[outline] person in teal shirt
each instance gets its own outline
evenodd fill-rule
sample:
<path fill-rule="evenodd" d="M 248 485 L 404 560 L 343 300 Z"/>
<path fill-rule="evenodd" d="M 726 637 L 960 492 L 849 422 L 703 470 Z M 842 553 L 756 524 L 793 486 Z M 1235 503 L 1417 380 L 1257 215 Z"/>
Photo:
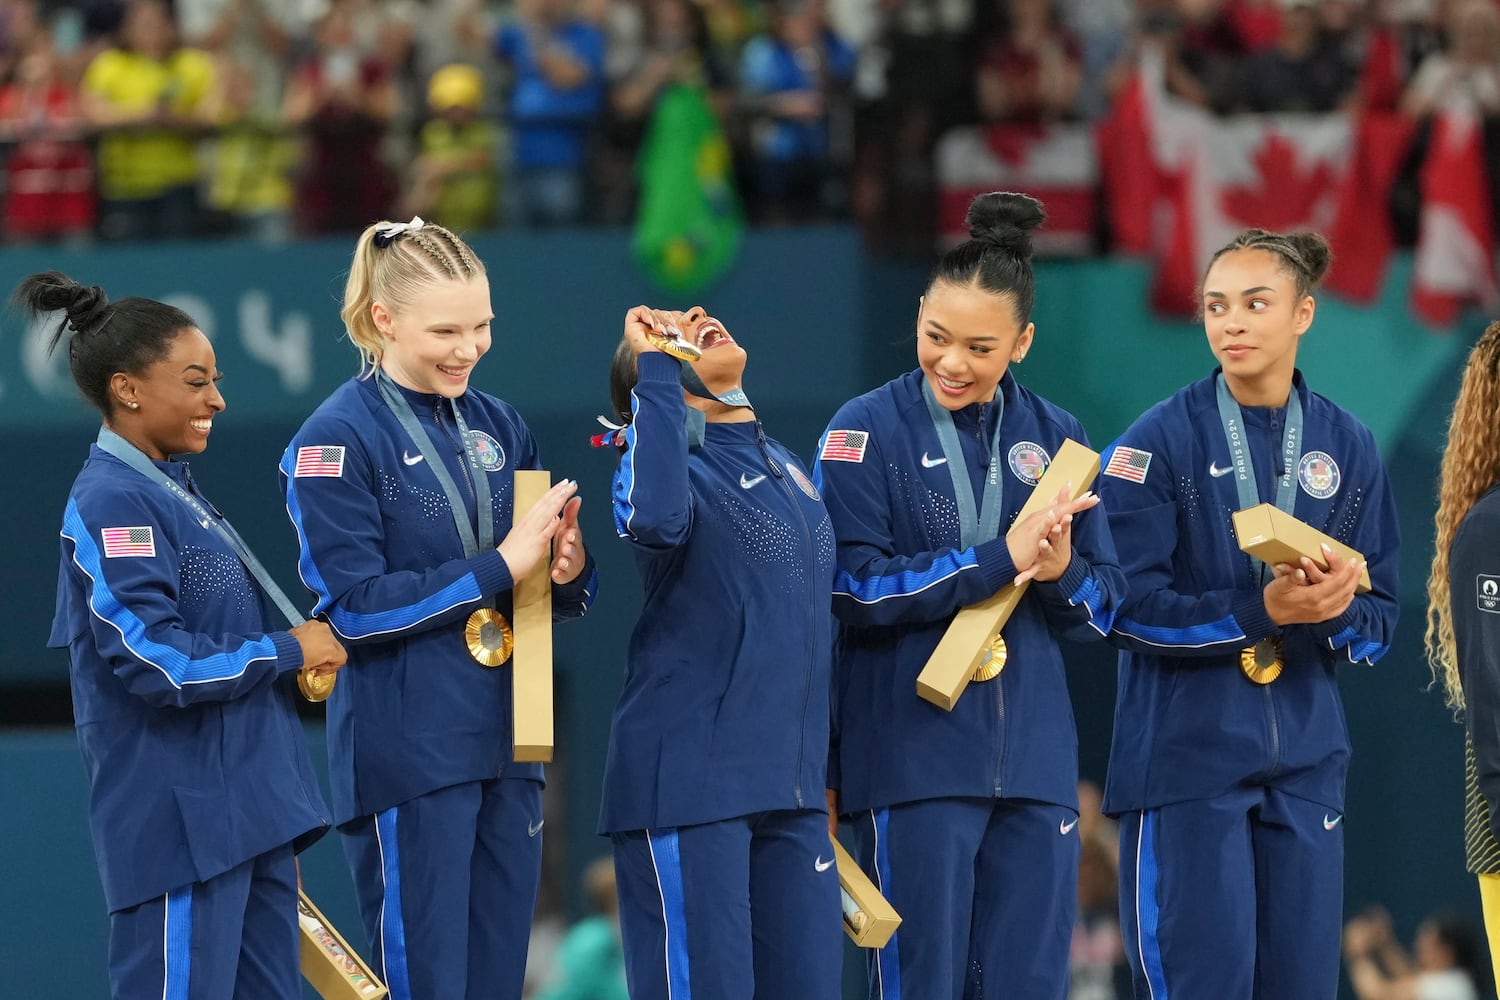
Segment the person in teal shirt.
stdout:
<path fill-rule="evenodd" d="M 539 995 L 539 1000 L 628 1000 L 618 914 L 618 900 L 612 859 L 608 856 L 597 859 L 585 869 L 584 880 L 594 913 L 573 926 L 564 937 L 558 948 L 551 973 Z"/>

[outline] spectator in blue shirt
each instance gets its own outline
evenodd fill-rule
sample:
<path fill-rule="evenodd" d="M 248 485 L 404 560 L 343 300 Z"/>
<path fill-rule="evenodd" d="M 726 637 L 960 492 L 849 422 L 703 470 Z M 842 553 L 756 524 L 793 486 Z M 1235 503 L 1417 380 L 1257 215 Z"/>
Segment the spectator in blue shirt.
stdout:
<path fill-rule="evenodd" d="M 750 39 L 741 56 L 740 83 L 750 117 L 751 177 L 754 199 L 763 222 L 799 220 L 835 211 L 839 198 L 833 186 L 839 150 L 835 150 L 833 122 L 848 111 L 843 98 L 853 73 L 857 53 L 827 27 L 821 0 L 782 0 L 774 12 L 771 32 Z"/>
<path fill-rule="evenodd" d="M 514 75 L 507 111 L 512 133 L 514 164 L 514 195 L 510 202 L 512 222 L 526 226 L 570 225 L 582 221 L 586 201 L 585 182 L 589 134 L 602 109 L 605 95 L 604 36 L 599 28 L 575 16 L 568 0 L 519 0 L 516 21 L 500 27 L 493 42 L 496 56 L 510 65 Z"/>

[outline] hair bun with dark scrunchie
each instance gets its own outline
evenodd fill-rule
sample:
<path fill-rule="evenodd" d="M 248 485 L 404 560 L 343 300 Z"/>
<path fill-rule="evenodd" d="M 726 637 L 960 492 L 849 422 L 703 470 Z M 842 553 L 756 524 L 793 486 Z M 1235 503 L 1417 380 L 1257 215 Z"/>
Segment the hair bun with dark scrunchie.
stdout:
<path fill-rule="evenodd" d="M 74 293 L 72 299 L 65 307 L 68 324 L 75 332 L 82 333 L 90 329 L 107 304 L 106 294 L 100 286 L 85 286 L 74 284 Z"/>
<path fill-rule="evenodd" d="M 1029 195 L 1012 192 L 992 192 L 977 196 L 971 203 L 965 217 L 965 224 L 972 239 L 990 244 L 1011 254 L 1020 259 L 1029 260 L 1033 252 L 1030 231 L 1042 225 L 1046 217 L 1042 203 Z"/>

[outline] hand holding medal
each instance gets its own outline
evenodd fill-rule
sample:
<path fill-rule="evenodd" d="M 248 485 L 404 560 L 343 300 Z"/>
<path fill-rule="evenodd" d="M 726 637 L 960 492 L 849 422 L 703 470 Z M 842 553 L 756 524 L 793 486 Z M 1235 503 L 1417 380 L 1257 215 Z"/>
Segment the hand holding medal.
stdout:
<path fill-rule="evenodd" d="M 657 350 L 685 362 L 693 362 L 702 358 L 702 350 L 698 345 L 685 337 L 680 328 L 682 314 L 664 310 L 658 310 L 643 305 L 632 308 L 627 314 L 624 332 L 638 354 L 647 349 Z"/>
<path fill-rule="evenodd" d="M 290 628 L 290 633 L 300 646 L 303 654 L 303 666 L 298 672 L 297 682 L 300 691 L 311 703 L 327 700 L 335 685 L 338 671 L 347 661 L 347 653 L 326 622 L 319 620 L 309 620 Z"/>

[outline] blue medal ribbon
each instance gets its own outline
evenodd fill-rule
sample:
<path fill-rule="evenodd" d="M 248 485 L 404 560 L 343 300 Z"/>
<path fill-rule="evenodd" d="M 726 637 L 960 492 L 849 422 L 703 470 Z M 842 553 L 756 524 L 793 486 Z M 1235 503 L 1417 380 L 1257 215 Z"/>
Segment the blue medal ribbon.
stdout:
<path fill-rule="evenodd" d="M 469 523 L 465 502 L 441 455 L 420 423 L 406 398 L 383 370 L 377 368 L 376 377 L 382 395 L 403 428 L 424 457 L 444 490 L 466 555 L 471 558 L 486 549 L 494 548 L 492 496 L 487 473 L 479 461 L 474 435 L 468 428 L 462 416 L 456 398 L 449 401 L 468 465 L 471 470 L 476 502 L 477 539 L 474 526 Z"/>
<path fill-rule="evenodd" d="M 991 447 L 988 475 L 981 504 L 976 505 L 967 465 L 951 413 L 938 402 L 925 376 L 922 383 L 923 397 L 946 458 L 960 520 L 960 548 L 967 549 L 998 536 L 1002 495 L 1000 480 L 999 461 L 1003 415 L 1003 397 L 997 384 L 993 403 L 998 409 Z"/>
<path fill-rule="evenodd" d="M 1223 374 L 1216 375 L 1216 393 L 1218 409 L 1231 459 L 1240 510 L 1262 503 L 1251 454 L 1247 443 L 1242 411 L 1225 384 Z M 1295 503 L 1297 479 L 1297 467 L 1300 460 L 1303 414 L 1299 395 L 1294 384 L 1289 393 L 1286 422 L 1282 441 L 1283 473 L 1277 481 L 1274 504 L 1285 513 L 1292 514 Z M 1262 586 L 1268 579 L 1269 567 L 1261 562 L 1257 580 Z"/>

